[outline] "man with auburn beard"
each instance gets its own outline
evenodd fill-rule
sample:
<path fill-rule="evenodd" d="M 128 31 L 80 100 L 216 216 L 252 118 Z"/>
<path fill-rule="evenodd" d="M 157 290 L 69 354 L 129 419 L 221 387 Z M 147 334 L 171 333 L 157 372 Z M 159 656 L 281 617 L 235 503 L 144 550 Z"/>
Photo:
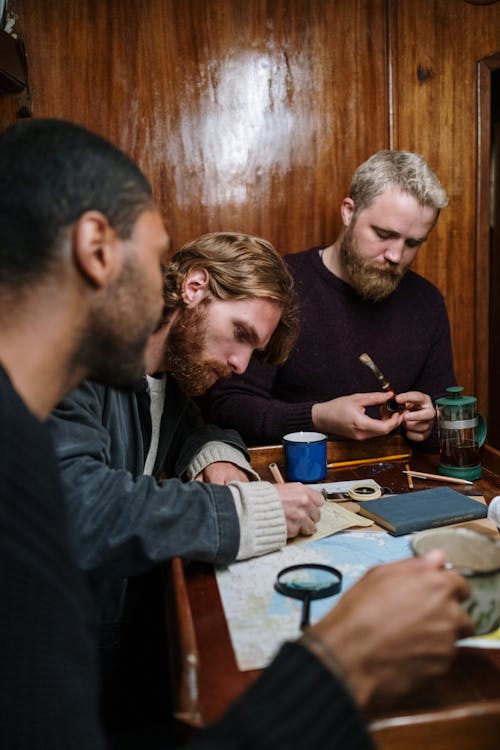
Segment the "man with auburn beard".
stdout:
<path fill-rule="evenodd" d="M 95 643 L 90 625 L 93 615 L 92 599 L 74 559 L 68 535 L 67 517 L 50 436 L 43 421 L 65 392 L 86 376 L 126 386 L 141 375 L 143 345 L 161 313 L 160 262 L 168 241 L 147 180 L 127 156 L 101 138 L 72 123 L 43 119 L 20 122 L 0 134 L 0 363 L 0 516 L 0 601 L 0 747 L 23 750 L 101 750 L 105 745 L 98 718 Z M 220 722 L 193 738 L 191 750 L 260 747 L 368 749 L 373 746 L 356 707 L 366 705 L 372 696 L 408 690 L 421 678 L 444 671 L 453 655 L 456 638 L 470 631 L 471 622 L 459 603 L 469 594 L 466 581 L 454 571 L 443 570 L 443 555 L 437 553 L 374 569 L 343 596 L 335 609 L 294 644 L 287 644 L 249 692 L 238 701 Z M 274 310 L 268 306 L 263 318 L 268 325 Z M 139 740 L 134 747 L 143 750 L 148 746 Z"/>
<path fill-rule="evenodd" d="M 380 151 L 358 167 L 352 179 L 350 193 L 341 203 L 342 232 L 332 245 L 285 256 L 298 292 L 300 307 L 300 334 L 291 355 L 283 366 L 277 367 L 254 358 L 245 373 L 217 383 L 202 403 L 206 416 L 224 427 L 237 427 L 248 445 L 274 443 L 290 430 L 318 430 L 336 437 L 360 440 L 401 430 L 409 441 L 429 447 L 435 437 L 435 411 L 432 402 L 455 383 L 447 312 L 441 293 L 430 283 L 409 269 L 437 220 L 440 211 L 447 203 L 446 193 L 422 156 L 404 151 Z M 358 360 L 366 352 L 398 391 L 396 399 L 404 411 L 390 413 L 383 406 L 394 395 L 376 389 L 373 373 Z"/>

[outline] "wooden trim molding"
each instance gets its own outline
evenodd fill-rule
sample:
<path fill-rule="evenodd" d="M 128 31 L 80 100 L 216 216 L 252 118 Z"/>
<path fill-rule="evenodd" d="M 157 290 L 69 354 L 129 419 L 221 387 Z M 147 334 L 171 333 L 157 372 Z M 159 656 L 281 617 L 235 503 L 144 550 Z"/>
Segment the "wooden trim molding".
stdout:
<path fill-rule="evenodd" d="M 0 93 L 21 93 L 28 85 L 26 60 L 23 43 L 20 40 L 13 37 L 2 29 L 0 29 Z"/>
<path fill-rule="evenodd" d="M 476 393 L 481 412 L 488 415 L 489 399 L 489 350 L 490 272 L 490 151 L 491 101 L 491 73 L 500 67 L 500 52 L 477 62 L 477 195 L 476 218 L 476 287 L 475 291 L 476 303 L 475 324 L 476 328 L 475 343 L 475 373 Z"/>

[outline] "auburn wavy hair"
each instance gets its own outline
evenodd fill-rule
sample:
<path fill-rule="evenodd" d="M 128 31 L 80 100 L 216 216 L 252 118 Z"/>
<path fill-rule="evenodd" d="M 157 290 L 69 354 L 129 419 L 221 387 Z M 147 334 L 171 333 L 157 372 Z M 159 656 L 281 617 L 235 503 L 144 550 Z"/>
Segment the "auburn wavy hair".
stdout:
<path fill-rule="evenodd" d="M 281 307 L 282 312 L 280 320 L 264 352 L 258 354 L 264 360 L 279 365 L 285 362 L 296 340 L 298 329 L 298 306 L 292 278 L 282 258 L 270 243 L 261 238 L 241 233 L 222 232 L 205 234 L 186 244 L 174 255 L 164 270 L 164 294 L 166 314 L 182 303 L 181 291 L 183 282 L 189 271 L 196 268 L 204 269 L 209 277 L 209 287 L 212 297 L 222 300 L 239 300 L 251 298 L 266 298 L 276 301 Z"/>

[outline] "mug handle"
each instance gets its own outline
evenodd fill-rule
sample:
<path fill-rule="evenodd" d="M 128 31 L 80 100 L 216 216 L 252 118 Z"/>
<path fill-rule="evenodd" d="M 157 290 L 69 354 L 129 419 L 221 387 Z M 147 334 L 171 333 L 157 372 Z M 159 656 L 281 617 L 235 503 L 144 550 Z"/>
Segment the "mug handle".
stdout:
<path fill-rule="evenodd" d="M 484 443 L 486 438 L 487 432 L 487 424 L 485 420 L 482 415 L 478 414 L 478 425 L 477 430 L 478 446 L 481 447 Z"/>

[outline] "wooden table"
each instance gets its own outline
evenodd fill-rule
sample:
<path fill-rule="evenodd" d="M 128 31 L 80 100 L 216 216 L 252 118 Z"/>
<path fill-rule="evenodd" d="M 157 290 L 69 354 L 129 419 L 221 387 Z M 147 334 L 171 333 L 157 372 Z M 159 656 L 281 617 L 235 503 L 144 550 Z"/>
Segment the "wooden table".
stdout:
<path fill-rule="evenodd" d="M 389 705 L 373 705 L 366 712 L 366 719 L 379 750 L 420 750 L 428 745 L 439 750 L 500 750 L 500 650 L 461 649 L 448 674 L 428 682 L 409 696 Z M 231 702 L 257 678 L 259 671 L 240 672 L 237 667 L 212 565 L 191 563 L 185 566 L 178 557 L 172 561 L 169 572 L 166 607 L 171 653 L 175 717 L 185 726 L 197 729 L 220 717 Z M 329 471 L 327 481 L 370 477 L 393 492 L 409 491 L 406 476 L 401 473 L 408 461 L 412 469 L 437 473 L 438 456 L 414 455 L 407 459 L 380 460 L 372 464 L 355 465 Z M 376 439 L 361 443 L 328 443 L 328 461 L 361 460 L 368 458 L 399 455 L 409 450 L 400 438 Z M 461 491 L 483 496 L 488 503 L 500 490 L 500 453 L 486 446 L 482 450 L 483 478 Z M 271 479 L 267 464 L 274 460 L 284 473 L 281 446 L 251 449 L 252 464 L 264 479 Z M 498 535 L 491 522 L 482 520 L 466 524 L 491 534 Z M 438 486 L 436 481 L 413 479 L 415 490 Z"/>

